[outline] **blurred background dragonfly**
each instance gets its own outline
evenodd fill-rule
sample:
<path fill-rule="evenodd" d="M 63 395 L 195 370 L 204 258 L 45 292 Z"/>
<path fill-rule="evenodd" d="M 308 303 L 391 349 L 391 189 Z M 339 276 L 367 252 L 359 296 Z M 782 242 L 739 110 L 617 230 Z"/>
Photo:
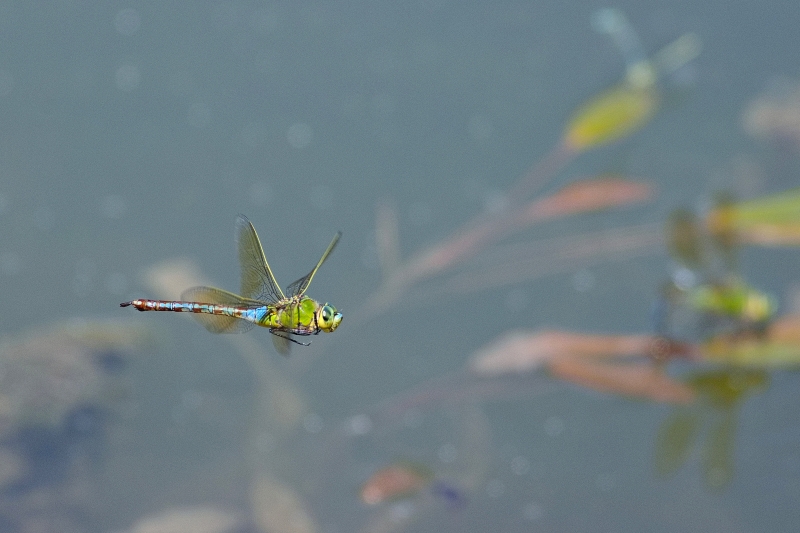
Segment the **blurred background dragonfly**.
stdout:
<path fill-rule="evenodd" d="M 675 211 L 665 224 L 666 240 L 674 264 L 672 276 L 659 295 L 654 314 L 654 334 L 624 335 L 592 335 L 563 331 L 514 332 L 505 334 L 473 355 L 469 368 L 474 375 L 493 376 L 546 369 L 551 376 L 605 393 L 678 405 L 659 430 L 656 440 L 656 469 L 662 475 L 672 474 L 691 456 L 692 446 L 705 421 L 709 427 L 702 455 L 705 482 L 712 490 L 725 488 L 734 476 L 734 446 L 738 412 L 747 397 L 767 390 L 771 370 L 800 367 L 800 315 L 788 313 L 777 317 L 778 304 L 775 298 L 748 285 L 738 270 L 737 250 L 745 244 L 773 245 L 798 245 L 791 236 L 800 218 L 800 198 L 792 191 L 735 203 L 729 198 L 716 202 L 704 219 L 686 210 Z M 669 374 L 666 365 L 671 361 L 680 361 L 678 376 Z"/>

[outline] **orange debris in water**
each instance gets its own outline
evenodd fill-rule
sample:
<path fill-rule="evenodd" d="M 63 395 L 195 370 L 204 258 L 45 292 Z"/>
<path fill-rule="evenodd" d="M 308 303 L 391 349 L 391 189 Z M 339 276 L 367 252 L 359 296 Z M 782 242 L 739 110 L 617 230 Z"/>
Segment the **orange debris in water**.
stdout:
<path fill-rule="evenodd" d="M 376 505 L 384 502 L 411 496 L 428 486 L 433 478 L 432 473 L 423 467 L 408 463 L 397 463 L 377 470 L 362 486 L 360 492 L 360 498 L 366 505 Z"/>

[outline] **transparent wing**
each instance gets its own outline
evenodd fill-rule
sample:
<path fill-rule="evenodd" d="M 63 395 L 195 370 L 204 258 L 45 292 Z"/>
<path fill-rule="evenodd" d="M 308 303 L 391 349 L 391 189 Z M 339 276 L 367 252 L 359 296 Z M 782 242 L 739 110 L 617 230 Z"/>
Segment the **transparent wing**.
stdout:
<path fill-rule="evenodd" d="M 680 209 L 672 212 L 667 223 L 668 249 L 671 257 L 685 267 L 693 270 L 707 266 L 707 249 L 702 241 L 700 226 L 696 216 L 690 211 Z"/>
<path fill-rule="evenodd" d="M 260 241 L 252 224 L 244 215 L 238 215 L 236 221 L 236 231 L 238 254 L 241 272 L 241 293 L 243 297 L 267 303 L 274 303 L 284 299 L 284 294 L 277 283 L 265 257 Z"/>
<path fill-rule="evenodd" d="M 704 446 L 703 455 L 703 463 L 704 477 L 708 486 L 714 489 L 721 489 L 728 485 L 733 478 L 735 469 L 734 462 L 734 445 L 736 438 L 737 417 L 733 410 L 726 409 L 723 414 L 722 420 L 718 421 L 710 430 Z"/>
<path fill-rule="evenodd" d="M 686 461 L 692 452 L 692 448 L 700 428 L 700 421 L 697 413 L 685 408 L 679 408 L 663 422 L 659 430 L 656 442 L 655 463 L 657 473 L 663 476 L 670 475 L 679 469 Z"/>
<path fill-rule="evenodd" d="M 305 276 L 290 284 L 287 288 L 287 292 L 291 296 L 295 296 L 304 294 L 317 271 L 326 260 L 337 244 L 342 234 L 340 230 L 336 234 L 326 250 L 314 268 Z"/>
<path fill-rule="evenodd" d="M 197 286 L 182 292 L 181 299 L 185 301 L 241 307 L 248 307 L 259 306 L 259 303 L 232 293 L 216 288 L 204 286 Z M 251 322 L 233 317 L 203 313 L 192 313 L 193 317 L 208 330 L 214 333 L 240 333 L 250 330 L 255 324 Z"/>
<path fill-rule="evenodd" d="M 289 339 L 289 333 L 274 333 L 273 331 L 272 338 L 273 344 L 277 352 L 283 355 L 289 357 L 291 349 L 290 351 L 291 342 Z"/>

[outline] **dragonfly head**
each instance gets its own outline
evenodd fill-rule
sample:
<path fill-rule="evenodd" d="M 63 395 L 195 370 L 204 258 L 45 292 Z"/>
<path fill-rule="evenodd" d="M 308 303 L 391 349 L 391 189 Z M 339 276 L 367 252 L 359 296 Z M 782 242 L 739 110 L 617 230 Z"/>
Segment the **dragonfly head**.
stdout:
<path fill-rule="evenodd" d="M 325 305 L 319 307 L 317 314 L 317 323 L 321 331 L 332 332 L 338 327 L 342 319 L 342 314 L 336 311 L 336 309 L 326 303 Z"/>

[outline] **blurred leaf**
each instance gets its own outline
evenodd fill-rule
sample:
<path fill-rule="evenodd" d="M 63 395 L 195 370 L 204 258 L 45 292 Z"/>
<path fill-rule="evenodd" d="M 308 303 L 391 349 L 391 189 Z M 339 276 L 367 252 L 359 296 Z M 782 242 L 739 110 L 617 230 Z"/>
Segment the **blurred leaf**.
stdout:
<path fill-rule="evenodd" d="M 650 364 L 616 364 L 602 363 L 574 358 L 565 358 L 550 362 L 548 368 L 555 377 L 601 392 L 617 394 L 634 398 L 645 399 L 660 402 L 686 404 L 694 399 L 693 391 L 687 386 L 669 377 L 659 368 Z"/>
<path fill-rule="evenodd" d="M 711 234 L 735 238 L 737 242 L 766 245 L 800 245 L 800 187 L 776 194 L 738 202 L 723 202 L 716 206 L 707 216 L 705 222 Z"/>
<path fill-rule="evenodd" d="M 525 372 L 537 368 L 547 361 L 576 357 L 587 358 L 617 358 L 646 355 L 657 339 L 647 335 L 595 335 L 555 330 L 543 330 L 531 332 L 522 330 L 505 333 L 488 345 L 481 348 L 470 358 L 469 367 L 471 372 L 481 375 L 491 375 L 512 372 Z"/>
<path fill-rule="evenodd" d="M 524 226 L 547 219 L 594 211 L 646 201 L 653 196 L 654 189 L 652 185 L 642 182 L 609 175 L 576 181 L 549 196 L 534 201 L 520 210 L 519 214 L 514 216 L 514 225 L 519 226 Z"/>
<path fill-rule="evenodd" d="M 659 96 L 655 85 L 638 86 L 625 81 L 592 99 L 577 110 L 568 124 L 564 136 L 564 143 L 570 150 L 578 152 L 618 140 L 636 131 L 649 121 L 657 109 L 659 101 Z"/>

